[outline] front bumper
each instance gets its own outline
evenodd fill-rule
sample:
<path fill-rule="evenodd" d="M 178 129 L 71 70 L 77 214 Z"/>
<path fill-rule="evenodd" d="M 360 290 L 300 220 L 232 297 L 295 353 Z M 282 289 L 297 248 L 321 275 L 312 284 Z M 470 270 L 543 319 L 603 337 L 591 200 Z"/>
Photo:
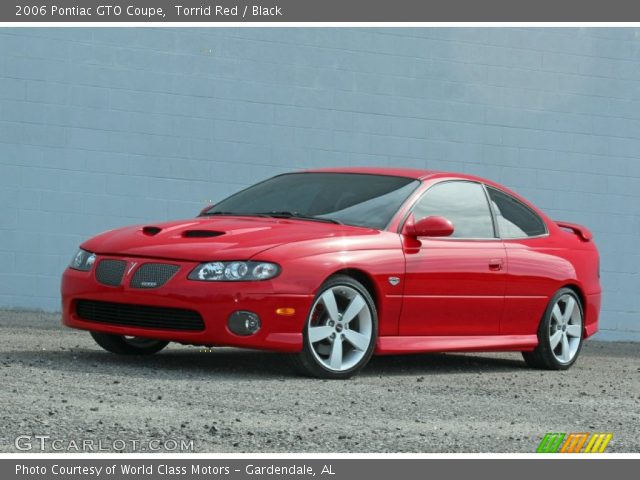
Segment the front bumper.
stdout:
<path fill-rule="evenodd" d="M 98 282 L 95 276 L 95 268 L 88 272 L 67 269 L 63 274 L 61 287 L 62 301 L 62 323 L 68 327 L 112 334 L 144 337 L 197 345 L 243 347 L 288 352 L 301 351 L 303 326 L 313 299 L 313 294 L 274 292 L 274 280 L 259 282 L 203 282 L 187 280 L 187 275 L 198 264 L 191 262 L 165 262 L 177 265 L 181 268 L 166 284 L 158 288 L 147 289 L 133 288 L 128 284 L 136 270 L 145 262 L 159 262 L 155 260 L 121 257 L 98 257 L 96 264 L 103 258 L 114 258 L 127 261 L 127 265 L 137 265 L 126 273 L 120 286 L 107 286 Z M 204 329 L 199 331 L 171 330 L 133 326 L 125 326 L 83 319 L 76 313 L 77 300 L 89 300 L 156 307 L 188 309 L 198 312 L 203 319 Z M 246 310 L 254 312 L 261 318 L 261 329 L 251 336 L 237 336 L 227 328 L 227 318 L 236 310 Z M 295 314 L 284 316 L 275 313 L 278 308 L 295 308 Z"/>

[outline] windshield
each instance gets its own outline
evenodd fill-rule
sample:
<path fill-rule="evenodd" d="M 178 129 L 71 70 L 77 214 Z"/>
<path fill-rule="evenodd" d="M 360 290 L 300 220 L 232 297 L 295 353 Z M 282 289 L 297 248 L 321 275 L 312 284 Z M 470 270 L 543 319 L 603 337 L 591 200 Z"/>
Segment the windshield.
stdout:
<path fill-rule="evenodd" d="M 418 180 L 409 178 L 383 175 L 338 173 L 293 173 L 274 177 L 235 194 L 222 201 L 207 211 L 202 215 L 262 215 L 288 218 L 293 217 L 380 229 L 384 229 L 398 209 L 419 184 Z"/>

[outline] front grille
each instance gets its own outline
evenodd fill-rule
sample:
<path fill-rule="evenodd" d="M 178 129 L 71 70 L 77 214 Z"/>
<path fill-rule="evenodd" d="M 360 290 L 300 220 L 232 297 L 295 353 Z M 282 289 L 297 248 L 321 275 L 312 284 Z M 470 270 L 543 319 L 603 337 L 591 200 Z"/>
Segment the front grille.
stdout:
<path fill-rule="evenodd" d="M 163 285 L 179 270 L 179 266 L 170 264 L 146 263 L 141 266 L 135 273 L 131 281 L 130 286 L 133 288 L 156 288 Z"/>
<path fill-rule="evenodd" d="M 119 286 L 121 283 L 127 263 L 121 260 L 101 260 L 96 269 L 96 278 L 98 282 L 108 286 Z"/>
<path fill-rule="evenodd" d="M 86 320 L 122 326 L 127 326 L 154 329 L 198 331 L 204 329 L 204 323 L 199 313 L 195 311 L 186 309 L 148 306 L 88 300 L 77 300 L 76 305 L 76 312 L 79 317 Z"/>

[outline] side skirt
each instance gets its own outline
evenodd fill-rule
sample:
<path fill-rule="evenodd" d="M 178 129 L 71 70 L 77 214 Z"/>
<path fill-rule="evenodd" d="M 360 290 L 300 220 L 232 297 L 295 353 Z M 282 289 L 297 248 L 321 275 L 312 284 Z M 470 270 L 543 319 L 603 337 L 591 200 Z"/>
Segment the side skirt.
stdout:
<path fill-rule="evenodd" d="M 533 335 L 497 335 L 475 336 L 383 336 L 378 338 L 376 346 L 375 354 L 382 355 L 451 351 L 531 351 L 538 345 L 537 335 Z"/>

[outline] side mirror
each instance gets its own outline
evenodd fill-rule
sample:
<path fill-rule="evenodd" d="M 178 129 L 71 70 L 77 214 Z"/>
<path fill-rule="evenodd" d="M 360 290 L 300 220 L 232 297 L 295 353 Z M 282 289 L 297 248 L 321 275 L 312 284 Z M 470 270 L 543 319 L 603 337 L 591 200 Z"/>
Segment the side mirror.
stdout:
<path fill-rule="evenodd" d="M 454 231 L 454 227 L 451 221 L 444 217 L 440 216 L 431 216 L 423 218 L 415 223 L 412 215 L 405 224 L 403 231 L 404 234 L 415 237 L 447 237 L 452 235 Z"/>
<path fill-rule="evenodd" d="M 214 207 L 214 204 L 212 203 L 210 203 L 205 206 L 205 207 L 201 209 L 198 216 L 202 216 L 209 210 L 213 207 Z"/>

